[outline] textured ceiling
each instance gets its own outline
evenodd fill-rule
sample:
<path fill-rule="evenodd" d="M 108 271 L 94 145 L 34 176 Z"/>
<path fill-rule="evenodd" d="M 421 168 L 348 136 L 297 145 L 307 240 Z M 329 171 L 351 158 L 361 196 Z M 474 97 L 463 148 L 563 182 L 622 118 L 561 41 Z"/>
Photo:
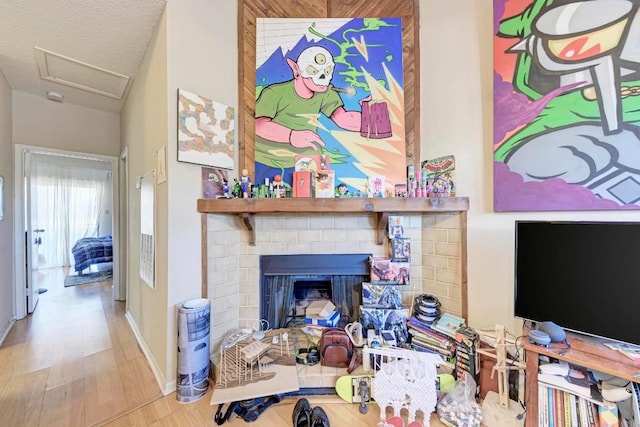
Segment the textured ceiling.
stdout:
<path fill-rule="evenodd" d="M 126 95 L 121 99 L 116 99 L 40 78 L 35 47 L 43 49 L 100 69 L 130 77 L 129 86 L 135 78 L 152 33 L 158 23 L 167 0 L 0 0 L 0 67 L 12 89 L 23 91 L 46 97 L 46 91 L 55 91 L 64 95 L 64 102 L 76 104 L 111 112 L 120 112 Z M 73 68 L 73 74 L 81 81 L 90 81 L 95 78 L 95 68 L 87 68 L 85 77 L 82 70 Z"/>

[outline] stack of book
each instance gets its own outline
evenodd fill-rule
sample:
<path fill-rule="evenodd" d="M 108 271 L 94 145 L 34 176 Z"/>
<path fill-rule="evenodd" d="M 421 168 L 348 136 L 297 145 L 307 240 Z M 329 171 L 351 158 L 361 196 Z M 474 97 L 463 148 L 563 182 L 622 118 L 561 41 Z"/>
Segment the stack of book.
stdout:
<path fill-rule="evenodd" d="M 455 362 L 456 342 L 454 338 L 432 329 L 430 324 L 418 320 L 415 316 L 411 316 L 407 323 L 408 327 L 408 333 L 410 337 L 410 345 L 413 350 L 422 351 L 438 354 L 442 357 L 444 361 L 452 364 Z"/>
<path fill-rule="evenodd" d="M 480 342 L 478 333 L 474 329 L 464 325 L 462 325 L 457 330 L 455 334 L 456 344 L 456 360 L 455 367 L 456 377 L 461 380 L 464 376 L 464 372 L 468 372 L 475 380 L 479 374 L 480 368 L 479 364 L 480 360 L 478 353 L 479 342 Z"/>

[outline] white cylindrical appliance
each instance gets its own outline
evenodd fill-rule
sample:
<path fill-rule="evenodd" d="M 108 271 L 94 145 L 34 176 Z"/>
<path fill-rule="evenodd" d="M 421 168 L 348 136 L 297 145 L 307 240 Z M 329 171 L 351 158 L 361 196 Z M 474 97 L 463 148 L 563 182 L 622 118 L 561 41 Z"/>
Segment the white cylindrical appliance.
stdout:
<path fill-rule="evenodd" d="M 186 301 L 178 305 L 178 317 L 177 321 L 178 331 L 177 366 L 177 400 L 182 403 L 187 403 L 195 401 L 206 395 L 209 384 L 210 356 L 210 303 L 208 299 L 200 298 Z"/>

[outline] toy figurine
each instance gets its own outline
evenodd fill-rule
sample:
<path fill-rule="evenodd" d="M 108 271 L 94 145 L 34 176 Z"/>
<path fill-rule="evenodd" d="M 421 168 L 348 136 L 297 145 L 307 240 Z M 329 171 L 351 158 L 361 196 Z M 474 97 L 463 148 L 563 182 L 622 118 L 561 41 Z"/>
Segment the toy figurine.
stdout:
<path fill-rule="evenodd" d="M 274 177 L 272 185 L 273 185 L 273 197 L 278 198 L 284 198 L 287 196 L 286 195 L 281 175 L 278 174 L 274 176 Z"/>
<path fill-rule="evenodd" d="M 252 193 L 251 188 L 251 180 L 248 174 L 248 170 L 247 169 L 243 169 L 241 179 L 241 185 L 242 197 L 245 198 L 250 198 Z"/>
<path fill-rule="evenodd" d="M 230 196 L 230 191 L 228 181 L 227 179 L 223 179 L 222 181 L 223 191 L 223 197 L 225 198 L 229 198 Z"/>
<path fill-rule="evenodd" d="M 238 178 L 234 178 L 234 185 L 232 191 L 232 193 L 233 197 L 238 198 L 240 198 L 242 193 L 241 186 L 237 179 Z"/>
<path fill-rule="evenodd" d="M 340 183 L 335 189 L 335 197 L 338 198 L 348 198 L 352 197 L 350 193 L 349 194 L 348 186 L 344 183 Z"/>

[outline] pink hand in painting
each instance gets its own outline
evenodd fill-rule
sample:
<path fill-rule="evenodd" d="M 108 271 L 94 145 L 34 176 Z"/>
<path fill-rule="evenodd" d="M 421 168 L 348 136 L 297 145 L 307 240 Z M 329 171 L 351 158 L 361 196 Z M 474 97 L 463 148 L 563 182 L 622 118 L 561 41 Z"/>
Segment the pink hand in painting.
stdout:
<path fill-rule="evenodd" d="M 290 136 L 290 143 L 293 147 L 300 148 L 310 148 L 316 151 L 321 147 L 325 147 L 325 143 L 315 132 L 307 130 L 292 130 Z"/>

